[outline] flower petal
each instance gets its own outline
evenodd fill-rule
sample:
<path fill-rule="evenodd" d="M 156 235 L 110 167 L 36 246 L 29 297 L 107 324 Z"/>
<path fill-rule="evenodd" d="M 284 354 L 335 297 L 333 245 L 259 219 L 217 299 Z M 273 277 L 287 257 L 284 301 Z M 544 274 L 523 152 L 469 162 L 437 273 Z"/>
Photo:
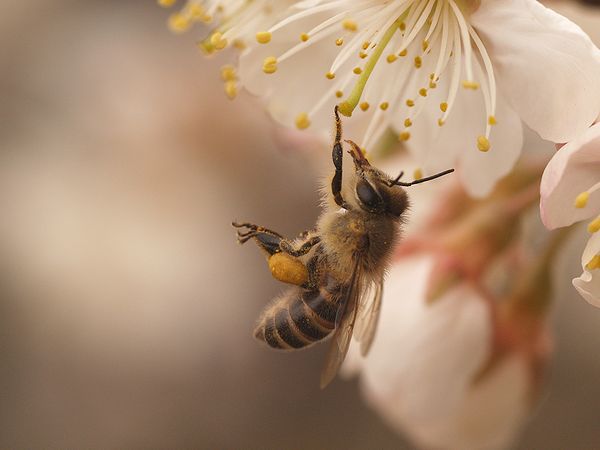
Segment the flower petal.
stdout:
<path fill-rule="evenodd" d="M 596 183 L 600 182 L 600 123 L 589 128 L 579 137 L 560 148 L 547 166 L 543 174 L 540 187 L 541 197 L 540 207 L 542 220 L 547 228 L 551 229 L 570 225 L 574 223 L 594 216 L 600 213 L 600 192 L 591 195 L 586 206 L 582 208 L 576 208 L 574 203 L 577 196 L 582 192 L 587 190 Z"/>
<path fill-rule="evenodd" d="M 414 421 L 430 421 L 446 415 L 457 407 L 477 371 L 483 364 L 490 352 L 491 323 L 485 302 L 466 285 L 454 289 L 444 297 L 431 304 L 425 302 L 424 295 L 433 262 L 431 257 L 424 256 L 406 259 L 394 265 L 385 287 L 380 326 L 372 350 L 363 365 L 361 380 L 365 394 L 372 405 L 397 425 Z"/>
<path fill-rule="evenodd" d="M 600 307 L 600 269 L 588 270 L 586 269 L 586 265 L 591 261 L 594 256 L 600 254 L 600 233 L 595 233 L 590 239 L 582 255 L 582 264 L 584 271 L 580 277 L 573 279 L 573 285 L 584 299 L 594 306 Z"/>
<path fill-rule="evenodd" d="M 521 152 L 523 140 L 521 121 L 514 111 L 510 108 L 502 96 L 498 96 L 496 115 L 498 122 L 492 127 L 490 137 L 491 149 L 484 153 L 477 149 L 477 134 L 484 134 L 487 116 L 483 100 L 478 92 L 465 91 L 459 93 L 452 112 L 442 127 L 435 125 L 440 114 L 438 105 L 445 97 L 433 98 L 422 112 L 411 131 L 412 137 L 406 144 L 422 166 L 425 174 L 432 174 L 452 167 L 456 168 L 462 184 L 470 195 L 477 197 L 487 196 L 498 180 L 510 172 Z M 444 92 L 443 88 L 431 94 L 434 96 Z M 475 131 L 479 123 L 480 133 Z"/>
<path fill-rule="evenodd" d="M 471 22 L 486 44 L 497 75 L 498 84 L 509 97 L 511 105 L 525 122 L 543 138 L 556 142 L 567 142 L 583 132 L 600 114 L 600 52 L 585 33 L 575 24 L 534 0 L 483 0 L 480 7 L 471 17 Z"/>

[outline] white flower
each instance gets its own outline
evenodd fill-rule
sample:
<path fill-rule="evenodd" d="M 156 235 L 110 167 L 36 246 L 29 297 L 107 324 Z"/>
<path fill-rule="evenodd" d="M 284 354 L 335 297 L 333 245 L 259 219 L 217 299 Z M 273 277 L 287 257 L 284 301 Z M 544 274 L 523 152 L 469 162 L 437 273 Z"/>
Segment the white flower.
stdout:
<path fill-rule="evenodd" d="M 203 23 L 211 29 L 207 36 L 198 42 L 198 46 L 204 53 L 209 55 L 229 47 L 242 51 L 247 47 L 248 43 L 255 40 L 261 41 L 260 32 L 257 36 L 257 31 L 271 26 L 280 16 L 281 12 L 287 9 L 294 2 L 291 0 L 187 0 L 181 8 L 169 17 L 169 28 L 176 33 L 182 33 L 189 30 L 197 23 Z M 221 71 L 226 95 L 231 99 L 236 98 L 239 88 L 238 77 L 234 65 L 225 65 Z M 175 4 L 177 0 L 158 0 L 159 6 L 170 7 Z"/>
<path fill-rule="evenodd" d="M 370 149 L 386 129 L 392 124 L 417 156 L 426 174 L 453 166 L 457 167 L 462 180 L 472 194 L 483 195 L 490 191 L 496 180 L 509 171 L 520 153 L 522 142 L 520 118 L 544 138 L 559 142 L 571 139 L 591 124 L 600 111 L 600 58 L 598 50 L 579 27 L 533 0 L 306 0 L 297 3 L 291 10 L 295 12 L 257 35 L 262 45 L 251 46 L 240 58 L 240 80 L 249 91 L 267 97 L 272 116 L 286 125 L 330 131 L 332 106 L 339 102 L 345 115 L 366 116 L 368 124 L 361 137 L 353 136 L 365 149 Z"/>
<path fill-rule="evenodd" d="M 581 276 L 573 280 L 574 286 L 587 301 L 600 308 L 600 122 L 587 130 L 580 136 L 559 149 L 545 169 L 541 184 L 541 214 L 544 224 L 551 229 L 567 226 L 582 220 L 593 219 L 587 226 L 591 236 L 582 256 L 582 264 L 583 272 Z"/>
<path fill-rule="evenodd" d="M 482 371 L 492 356 L 494 327 L 491 308 L 482 295 L 464 282 L 454 287 L 441 297 L 430 303 L 425 300 L 427 283 L 434 267 L 434 259 L 430 254 L 400 260 L 391 270 L 385 287 L 381 318 L 378 334 L 368 358 L 360 360 L 354 348 L 350 361 L 361 374 L 361 386 L 368 401 L 391 425 L 410 436 L 420 447 L 442 449 L 492 449 L 505 447 L 512 441 L 530 410 L 531 378 L 525 358 L 515 352 L 502 360 L 482 377 Z"/>

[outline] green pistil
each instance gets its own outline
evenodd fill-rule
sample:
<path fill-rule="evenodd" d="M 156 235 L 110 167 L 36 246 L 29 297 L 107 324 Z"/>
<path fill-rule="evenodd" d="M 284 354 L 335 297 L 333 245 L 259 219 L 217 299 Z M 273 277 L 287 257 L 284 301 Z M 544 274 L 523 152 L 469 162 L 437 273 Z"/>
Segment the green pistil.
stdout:
<path fill-rule="evenodd" d="M 407 9 L 386 31 L 381 39 L 378 43 L 373 53 L 367 62 L 359 78 L 350 94 L 343 102 L 339 104 L 339 112 L 345 116 L 350 117 L 360 101 L 362 94 L 371 74 L 383 52 L 393 36 L 400 26 L 400 23 L 404 20 L 408 13 Z"/>

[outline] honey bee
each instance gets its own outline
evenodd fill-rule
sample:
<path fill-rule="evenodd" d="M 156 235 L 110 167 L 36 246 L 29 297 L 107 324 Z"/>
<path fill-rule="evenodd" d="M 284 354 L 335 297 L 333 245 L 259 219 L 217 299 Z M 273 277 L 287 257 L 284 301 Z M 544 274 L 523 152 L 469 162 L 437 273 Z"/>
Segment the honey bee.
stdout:
<path fill-rule="evenodd" d="M 390 263 L 393 250 L 400 237 L 401 228 L 409 203 L 405 187 L 440 177 L 454 171 L 450 169 L 432 176 L 409 182 L 400 182 L 403 173 L 392 179 L 370 164 L 357 144 L 347 139 L 354 164 L 354 173 L 350 182 L 342 182 L 342 126 L 336 106 L 335 111 L 335 138 L 332 155 L 335 171 L 325 193 L 324 211 L 319 218 L 315 229 L 301 233 L 296 239 L 287 239 L 275 231 L 249 223 L 232 223 L 237 229 L 238 242 L 242 244 L 253 239 L 265 254 L 272 274 L 276 280 L 293 285 L 262 312 L 254 333 L 255 337 L 274 349 L 285 350 L 303 349 L 328 338 L 332 340 L 320 381 L 321 389 L 333 380 L 346 356 L 352 336 L 360 343 L 361 354 L 366 355 L 370 349 L 376 329 L 381 305 L 384 275 Z"/>

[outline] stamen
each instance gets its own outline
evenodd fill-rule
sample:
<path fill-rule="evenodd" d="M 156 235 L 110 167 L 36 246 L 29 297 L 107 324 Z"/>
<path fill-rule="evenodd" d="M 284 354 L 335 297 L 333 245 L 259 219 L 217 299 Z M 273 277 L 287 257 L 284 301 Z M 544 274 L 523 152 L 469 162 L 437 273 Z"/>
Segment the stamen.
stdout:
<path fill-rule="evenodd" d="M 266 44 L 270 42 L 272 37 L 271 33 L 267 31 L 263 31 L 261 32 L 257 32 L 256 35 L 256 39 L 258 43 L 262 44 Z"/>
<path fill-rule="evenodd" d="M 414 170 L 413 175 L 414 180 L 419 180 L 423 178 L 423 174 L 421 169 L 419 168 L 418 168 Z"/>
<path fill-rule="evenodd" d="M 388 109 L 389 105 L 389 103 L 387 102 L 383 102 L 380 104 L 380 108 L 382 111 L 386 111 Z"/>
<path fill-rule="evenodd" d="M 400 133 L 399 134 L 399 139 L 402 141 L 407 141 L 409 140 L 411 135 L 410 132 L 409 132 L 405 130 Z"/>
<path fill-rule="evenodd" d="M 593 221 L 589 223 L 587 228 L 589 233 L 593 233 L 592 234 L 597 232 L 600 231 L 600 215 L 593 220 Z"/>
<path fill-rule="evenodd" d="M 301 130 L 303 130 L 309 127 L 311 123 L 310 121 L 307 113 L 301 113 L 296 117 L 295 121 L 296 127 Z"/>
<path fill-rule="evenodd" d="M 585 207 L 587 204 L 590 196 L 590 192 L 588 191 L 584 191 L 577 196 L 574 203 L 575 207 L 580 209 Z"/>
<path fill-rule="evenodd" d="M 309 37 L 310 36 L 306 33 L 302 33 L 300 36 L 300 40 L 303 42 L 304 42 L 308 41 Z"/>
<path fill-rule="evenodd" d="M 358 26 L 356 22 L 355 21 L 350 19 L 347 19 L 342 22 L 342 24 L 343 28 L 348 31 L 354 32 L 358 30 Z"/>
<path fill-rule="evenodd" d="M 277 70 L 277 58 L 273 56 L 272 56 L 265 58 L 265 59 L 263 63 L 263 72 L 267 74 L 272 74 L 276 72 Z"/>
<path fill-rule="evenodd" d="M 480 151 L 485 152 L 489 151 L 491 147 L 490 143 L 487 137 L 480 135 L 477 139 L 477 146 Z"/>
<path fill-rule="evenodd" d="M 600 254 L 596 254 L 586 265 L 587 266 L 585 266 L 587 270 L 593 270 L 600 269 Z"/>

